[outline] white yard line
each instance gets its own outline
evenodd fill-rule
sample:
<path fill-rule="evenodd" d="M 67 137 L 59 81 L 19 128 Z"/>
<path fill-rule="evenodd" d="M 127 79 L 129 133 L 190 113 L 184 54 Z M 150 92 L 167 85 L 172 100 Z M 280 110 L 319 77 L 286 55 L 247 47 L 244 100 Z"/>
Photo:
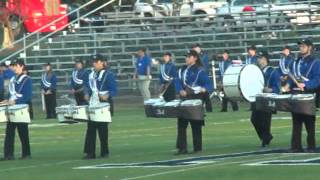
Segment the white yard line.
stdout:
<path fill-rule="evenodd" d="M 238 164 L 249 163 L 253 161 L 270 160 L 276 159 L 280 157 L 268 157 L 266 158 L 260 158 L 252 160 L 237 161 L 221 163 L 212 164 L 201 166 L 192 167 L 186 168 L 170 171 L 162 172 L 158 173 L 154 173 L 140 176 L 131 177 L 127 178 L 123 178 L 122 180 L 128 180 L 141 179 L 151 177 L 159 176 L 164 175 L 177 173 L 184 172 L 190 170 L 192 170 L 204 168 L 211 166 L 220 166 L 225 165 Z M 288 155 L 282 155 L 281 154 L 281 158 L 293 156 L 295 155 L 296 157 L 296 154 L 292 154 Z M 273 154 L 268 154 L 271 155 Z"/>

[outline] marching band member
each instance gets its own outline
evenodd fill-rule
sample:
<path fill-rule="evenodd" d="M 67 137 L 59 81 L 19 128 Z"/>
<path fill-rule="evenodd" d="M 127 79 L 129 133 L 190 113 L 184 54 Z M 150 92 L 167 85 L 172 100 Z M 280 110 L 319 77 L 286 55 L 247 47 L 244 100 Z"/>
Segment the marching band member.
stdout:
<path fill-rule="evenodd" d="M 290 71 L 290 67 L 294 60 L 294 58 L 291 54 L 291 48 L 288 46 L 284 46 L 282 50 L 282 57 L 279 62 L 279 65 L 278 65 L 280 69 L 281 76 L 287 76 Z"/>
<path fill-rule="evenodd" d="M 268 146 L 273 138 L 273 137 L 271 133 L 271 124 L 272 112 L 266 111 L 256 110 L 255 107 L 255 103 L 253 103 L 251 107 L 252 107 L 251 121 L 256 131 L 259 138 L 262 142 L 262 147 Z M 281 89 L 280 76 L 279 71 L 269 66 L 269 58 L 267 54 L 262 54 L 258 59 L 258 64 L 259 68 L 263 71 L 265 79 L 265 87 L 262 92 L 269 93 L 274 93 L 279 94 Z"/>
<path fill-rule="evenodd" d="M 56 118 L 56 114 L 55 110 L 56 106 L 56 89 L 57 81 L 56 74 L 53 72 L 52 67 L 50 63 L 48 63 L 43 65 L 43 69 L 44 71 L 41 78 L 41 87 L 42 95 L 44 96 L 46 112 L 47 116 L 46 118 L 49 119 L 54 119 Z"/>
<path fill-rule="evenodd" d="M 164 94 L 162 95 L 165 101 L 171 101 L 175 99 L 176 95 L 175 88 L 174 79 L 176 76 L 176 68 L 174 64 L 171 59 L 171 53 L 167 52 L 168 53 L 164 53 L 163 57 L 163 61 L 160 66 L 160 77 L 159 75 L 160 81 L 160 94 Z"/>
<path fill-rule="evenodd" d="M 2 102 L 9 105 L 22 104 L 27 104 L 31 101 L 32 95 L 32 81 L 30 77 L 22 73 L 25 66 L 24 61 L 19 59 L 13 63 L 13 67 L 16 75 L 11 78 L 9 86 L 9 99 Z M 27 159 L 31 158 L 30 145 L 29 140 L 29 136 L 28 123 L 24 123 L 8 122 L 6 128 L 6 132 L 4 146 L 4 157 L 2 160 L 14 160 L 14 145 L 15 129 L 17 128 L 21 143 L 22 147 L 22 154 L 21 159 Z"/>
<path fill-rule="evenodd" d="M 298 84 L 294 84 L 290 78 L 288 85 L 285 87 L 288 91 L 290 87 L 291 93 L 314 93 L 316 89 L 320 87 L 320 62 L 314 57 L 312 53 L 313 49 L 313 44 L 312 40 L 307 38 L 302 40 L 298 42 L 300 54 L 300 56 L 297 60 L 293 62 L 291 70 L 295 78 L 299 81 Z M 292 111 L 292 118 L 293 124 L 291 144 L 291 148 L 290 152 L 303 152 L 302 144 L 301 142 L 302 126 L 304 123 L 307 133 L 307 152 L 314 152 L 316 147 L 315 136 L 315 126 L 316 116 L 312 115 L 298 114 Z"/>
<path fill-rule="evenodd" d="M 257 53 L 256 53 L 257 51 L 256 46 L 252 45 L 253 46 L 249 47 L 247 51 L 248 55 L 247 55 L 245 64 L 257 64 L 258 56 L 257 58 Z"/>
<path fill-rule="evenodd" d="M 196 51 L 199 55 L 200 60 L 204 70 L 209 75 L 210 70 L 209 57 L 207 53 L 202 50 L 200 44 L 195 44 L 192 46 L 192 50 Z M 206 92 L 203 97 L 203 99 L 205 103 L 205 107 L 207 112 L 211 112 L 213 111 L 212 104 L 210 97 L 210 94 L 207 92 Z"/>
<path fill-rule="evenodd" d="M 72 78 L 70 82 L 71 93 L 74 95 L 76 102 L 77 105 L 83 105 L 87 104 L 87 103 L 84 98 L 84 90 L 83 86 L 85 77 L 83 76 L 87 75 L 85 73 L 83 61 L 79 60 L 75 62 L 75 66 L 73 71 L 72 72 Z"/>
<path fill-rule="evenodd" d="M 190 50 L 186 56 L 186 66 L 185 66 L 179 70 L 178 76 L 175 81 L 176 89 L 182 99 L 203 99 L 204 94 L 207 92 L 211 93 L 213 90 L 212 82 L 203 68 L 201 64 L 200 58 L 198 53 L 194 50 Z M 198 152 L 202 151 L 202 126 L 204 126 L 204 119 L 200 120 L 193 120 L 178 118 L 177 127 L 177 147 L 178 151 L 176 155 L 189 153 L 187 151 L 187 139 L 186 132 L 188 124 L 190 123 L 192 129 L 194 152 Z"/>
<path fill-rule="evenodd" d="M 223 53 L 223 60 L 220 62 L 219 63 L 220 81 L 222 82 L 224 73 L 229 66 L 232 65 L 232 62 L 229 57 L 229 51 L 227 50 L 226 49 Z M 232 106 L 233 111 L 238 111 L 239 108 L 237 102 L 229 99 L 228 97 L 224 96 L 222 99 L 222 105 L 221 112 L 227 112 L 228 106 L 228 102 L 230 102 Z"/>
<path fill-rule="evenodd" d="M 113 98 L 117 92 L 117 85 L 114 74 L 106 68 L 107 63 L 102 55 L 98 54 L 92 56 L 94 70 L 89 74 L 89 82 L 85 83 L 85 98 L 88 102 L 92 97 L 94 93 L 98 93 L 100 103 L 101 102 L 108 102 L 110 105 L 110 111 L 113 116 Z M 109 157 L 108 136 L 108 122 L 96 122 L 88 120 L 88 122 L 86 135 L 85 142 L 84 153 L 86 153 L 85 159 L 93 159 L 97 156 L 95 155 L 96 137 L 96 131 L 98 131 L 100 142 L 100 149 L 101 147 L 100 156 L 103 157 Z"/>
<path fill-rule="evenodd" d="M 30 119 L 33 119 L 34 118 L 34 114 L 33 109 L 32 99 L 30 99 L 30 101 L 28 103 L 29 109 Z M 27 66 L 25 66 L 23 70 L 23 74 L 30 76 L 29 75 L 29 70 Z"/>

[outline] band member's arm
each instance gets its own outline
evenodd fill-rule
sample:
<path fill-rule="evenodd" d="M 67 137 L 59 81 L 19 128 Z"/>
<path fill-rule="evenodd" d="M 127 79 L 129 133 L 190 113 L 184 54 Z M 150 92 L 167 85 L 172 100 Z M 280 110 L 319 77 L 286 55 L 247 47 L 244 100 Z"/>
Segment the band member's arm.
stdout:
<path fill-rule="evenodd" d="M 177 94 L 178 94 L 185 89 L 183 89 L 183 84 L 181 78 L 180 76 L 179 78 L 179 74 L 181 73 L 177 73 L 176 77 L 174 79 L 175 86 Z"/>
<path fill-rule="evenodd" d="M 206 72 L 208 70 L 210 66 L 209 63 L 209 56 L 206 54 L 205 53 L 202 57 L 203 67 L 204 65 Z"/>
<path fill-rule="evenodd" d="M 108 73 L 107 77 L 106 75 L 106 80 L 101 91 L 108 91 L 108 95 L 112 97 L 116 96 L 117 94 L 117 84 L 116 79 L 113 73 Z"/>
<path fill-rule="evenodd" d="M 203 90 L 202 92 L 208 92 L 209 94 L 213 92 L 214 91 L 212 82 L 206 72 L 202 71 L 199 75 L 200 86 L 204 89 Z"/>
<path fill-rule="evenodd" d="M 17 92 L 18 93 L 22 95 L 21 97 L 17 97 L 16 101 L 15 99 L 15 104 L 28 104 L 30 101 L 32 97 L 32 82 L 31 78 L 26 78 L 23 83 L 21 91 Z"/>
<path fill-rule="evenodd" d="M 310 77 L 312 77 L 308 80 L 310 81 L 304 81 L 305 88 L 310 90 L 315 89 L 319 87 L 320 87 L 320 62 L 316 62 L 314 65 L 312 70 L 309 76 Z"/>
<path fill-rule="evenodd" d="M 51 91 L 55 91 L 56 90 L 57 82 L 57 78 L 55 74 L 52 74 L 51 83 L 50 89 Z"/>

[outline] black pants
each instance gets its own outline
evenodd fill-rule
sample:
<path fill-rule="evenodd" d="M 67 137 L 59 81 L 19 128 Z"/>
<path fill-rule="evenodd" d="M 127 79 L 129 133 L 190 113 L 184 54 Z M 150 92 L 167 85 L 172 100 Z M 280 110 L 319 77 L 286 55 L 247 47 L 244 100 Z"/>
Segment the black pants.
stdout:
<path fill-rule="evenodd" d="M 76 92 L 74 95 L 76 102 L 77 105 L 86 105 L 87 103 L 84 97 L 85 96 L 83 91 L 78 91 L 80 92 Z"/>
<path fill-rule="evenodd" d="M 32 120 L 34 117 L 33 108 L 32 101 L 31 101 L 29 102 L 28 103 L 29 107 L 29 111 L 30 117 Z"/>
<path fill-rule="evenodd" d="M 85 146 L 84 153 L 89 154 L 87 155 L 95 156 L 96 142 L 96 131 L 98 131 L 98 133 L 100 141 L 100 155 L 103 156 L 109 154 L 108 139 L 108 123 L 106 122 L 97 122 L 89 121 L 87 125 L 87 130 Z"/>
<path fill-rule="evenodd" d="M 187 150 L 187 129 L 189 122 L 190 124 L 192 129 L 193 143 L 193 150 L 196 151 L 201 151 L 202 149 L 202 126 L 204 125 L 204 121 L 196 120 L 190 120 L 178 118 L 177 123 L 177 140 L 176 147 L 179 151 L 183 151 Z"/>
<path fill-rule="evenodd" d="M 238 111 L 239 109 L 237 102 L 229 99 L 230 98 L 224 97 L 223 96 L 222 102 L 222 106 L 221 111 L 227 111 L 228 109 L 228 102 L 230 102 L 232 106 L 233 111 Z"/>
<path fill-rule="evenodd" d="M 212 104 L 210 97 L 210 94 L 207 92 L 205 92 L 203 96 L 203 99 L 202 99 L 205 105 L 206 111 L 208 112 L 212 112 L 213 111 Z"/>
<path fill-rule="evenodd" d="M 3 101 L 4 99 L 4 91 L 0 90 L 0 101 Z"/>
<path fill-rule="evenodd" d="M 95 149 L 96 143 L 95 145 L 96 139 L 96 131 L 98 131 L 100 142 L 101 151 L 100 152 L 101 156 L 103 156 L 109 154 L 108 139 L 108 123 L 102 122 L 98 122 L 88 121 L 87 126 L 86 134 L 85 136 L 84 153 L 91 156 L 95 156 Z M 109 105 L 110 103 L 110 111 L 112 117 L 114 113 L 114 105 L 113 100 L 111 97 L 108 100 Z"/>
<path fill-rule="evenodd" d="M 319 108 L 320 106 L 320 89 L 319 87 L 316 91 L 316 95 L 315 100 L 316 108 Z"/>
<path fill-rule="evenodd" d="M 28 124 L 26 123 L 14 123 L 8 122 L 6 128 L 6 132 L 4 146 L 4 156 L 7 157 L 13 157 L 14 149 L 15 130 L 17 127 L 18 132 L 22 147 L 22 157 L 31 155 L 30 149 L 29 136 Z"/>
<path fill-rule="evenodd" d="M 315 137 L 315 122 L 316 118 L 317 117 L 308 115 L 292 113 L 293 128 L 292 129 L 291 149 L 294 150 L 301 151 L 303 150 L 301 140 L 302 129 L 302 125 L 304 124 L 307 132 L 307 146 L 308 150 L 313 150 L 316 148 Z"/>
<path fill-rule="evenodd" d="M 163 95 L 164 100 L 168 102 L 169 101 L 171 101 L 175 99 L 176 97 L 176 95 L 175 86 L 173 82 L 171 82 L 166 91 Z"/>
<path fill-rule="evenodd" d="M 45 99 L 46 112 L 47 116 L 48 119 L 55 118 L 56 118 L 56 110 L 55 112 L 56 104 L 56 92 L 54 91 L 52 91 L 52 94 L 44 95 Z"/>
<path fill-rule="evenodd" d="M 272 112 L 267 112 L 255 110 L 252 110 L 251 119 L 251 121 L 256 131 L 259 138 L 262 142 L 268 142 L 272 138 L 271 129 L 271 124 Z"/>

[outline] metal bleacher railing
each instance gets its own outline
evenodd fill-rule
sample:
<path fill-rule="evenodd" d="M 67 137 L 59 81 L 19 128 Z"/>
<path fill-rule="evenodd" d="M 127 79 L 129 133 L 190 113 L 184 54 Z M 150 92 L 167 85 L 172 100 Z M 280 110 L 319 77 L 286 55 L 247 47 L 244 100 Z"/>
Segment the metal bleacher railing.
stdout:
<path fill-rule="evenodd" d="M 35 81 L 39 81 L 41 70 L 37 70 L 44 62 L 51 62 L 58 74 L 60 86 L 65 86 L 68 82 L 73 65 L 73 61 L 77 58 L 81 58 L 85 60 L 93 53 L 98 52 L 107 56 L 112 70 L 116 73 L 118 78 L 120 89 L 126 92 L 131 91 L 136 87 L 132 79 L 132 75 L 134 71 L 134 66 L 135 52 L 141 47 L 146 47 L 150 55 L 156 59 L 160 59 L 163 52 L 168 51 L 173 52 L 175 61 L 179 66 L 184 60 L 184 53 L 190 48 L 191 44 L 200 43 L 205 51 L 210 54 L 211 60 L 225 49 L 230 50 L 233 58 L 243 58 L 248 46 L 255 44 L 259 49 L 268 50 L 271 54 L 274 61 L 279 60 L 281 47 L 285 45 L 290 45 L 295 49 L 296 42 L 304 36 L 312 37 L 317 45 L 320 39 L 320 7 L 310 5 L 306 8 L 291 10 L 297 12 L 305 11 L 310 13 L 292 15 L 289 17 L 281 11 L 267 10 L 258 14 L 254 12 L 249 12 L 234 14 L 223 14 L 212 20 L 194 21 L 198 17 L 205 17 L 205 15 L 183 16 L 173 16 L 157 18 L 147 17 L 140 17 L 134 16 L 134 13 L 127 12 L 121 15 L 121 13 L 102 13 L 103 18 L 98 21 L 103 21 L 103 25 L 97 26 L 78 27 L 74 33 L 60 33 L 55 36 L 41 36 L 42 39 L 35 43 L 24 49 L 25 54 L 25 58 L 28 64 L 34 67 L 31 72 Z M 299 17 L 307 17 L 311 21 L 301 24 L 290 22 L 290 20 Z M 155 65 L 154 72 L 154 82 L 152 86 L 155 91 L 157 88 L 157 68 Z M 238 16 L 240 19 L 228 19 L 218 18 L 226 15 L 231 16 Z M 281 22 L 275 21 L 280 18 L 289 19 L 289 21 Z M 60 93 L 64 92 L 68 88 L 61 88 Z M 261 20 L 267 20 L 266 23 L 257 23 Z M 274 16 L 275 12 L 278 16 Z M 228 26 L 224 25 L 228 22 Z"/>

